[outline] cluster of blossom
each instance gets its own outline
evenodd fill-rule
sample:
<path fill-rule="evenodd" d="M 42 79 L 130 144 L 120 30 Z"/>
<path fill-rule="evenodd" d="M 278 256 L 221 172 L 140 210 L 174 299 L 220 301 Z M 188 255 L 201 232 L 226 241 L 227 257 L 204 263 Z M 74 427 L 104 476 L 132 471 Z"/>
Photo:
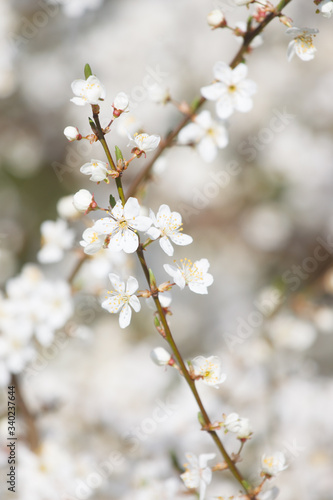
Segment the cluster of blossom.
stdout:
<path fill-rule="evenodd" d="M 201 454 L 197 456 L 191 453 L 186 453 L 187 463 L 184 464 L 185 470 L 181 477 L 186 487 L 191 490 L 195 490 L 199 492 L 199 500 L 203 500 L 204 499 L 207 486 L 211 483 L 213 470 L 207 465 L 208 461 L 212 460 L 217 456 L 214 454 Z M 285 455 L 281 452 L 276 452 L 270 455 L 263 455 L 261 459 L 261 474 L 266 478 L 270 478 L 275 476 L 287 468 L 285 461 Z M 269 498 L 275 498 L 278 491 L 275 487 L 263 493 Z"/>
<path fill-rule="evenodd" d="M 5 385 L 9 382 L 11 374 L 19 374 L 29 362 L 33 360 L 36 354 L 36 348 L 39 344 L 43 346 L 49 346 L 53 341 L 56 331 L 64 326 L 73 313 L 74 308 L 69 285 L 64 280 L 47 280 L 36 265 L 28 264 L 23 269 L 21 273 L 7 282 L 6 289 L 6 296 L 0 297 L 0 385 Z"/>

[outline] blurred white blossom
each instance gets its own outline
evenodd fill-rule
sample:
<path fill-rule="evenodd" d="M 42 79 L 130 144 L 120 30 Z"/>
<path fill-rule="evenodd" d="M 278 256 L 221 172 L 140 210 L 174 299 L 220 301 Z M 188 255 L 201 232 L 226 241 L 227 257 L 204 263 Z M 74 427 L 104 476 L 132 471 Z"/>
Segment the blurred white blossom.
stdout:
<path fill-rule="evenodd" d="M 295 54 L 303 61 L 308 61 L 313 59 L 315 55 L 316 49 L 313 44 L 313 38 L 319 31 L 318 29 L 304 28 L 291 27 L 286 30 L 286 34 L 294 37 L 292 41 L 288 45 L 287 55 L 288 61 L 292 61 L 291 60 Z"/>

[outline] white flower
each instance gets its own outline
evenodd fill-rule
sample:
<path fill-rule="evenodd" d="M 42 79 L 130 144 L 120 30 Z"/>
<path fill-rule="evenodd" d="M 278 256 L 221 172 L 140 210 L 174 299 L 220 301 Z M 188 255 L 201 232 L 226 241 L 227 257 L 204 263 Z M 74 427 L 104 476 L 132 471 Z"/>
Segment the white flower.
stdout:
<path fill-rule="evenodd" d="M 166 87 L 163 87 L 156 83 L 155 84 L 148 88 L 148 90 L 149 98 L 154 102 L 160 104 L 165 104 L 170 100 L 170 96 L 169 91 Z"/>
<path fill-rule="evenodd" d="M 90 180 L 95 182 L 99 182 L 105 180 L 107 177 L 107 164 L 102 161 L 92 159 L 91 162 L 85 164 L 80 168 L 80 172 L 86 175 L 91 175 Z"/>
<path fill-rule="evenodd" d="M 73 92 L 77 97 L 72 98 L 71 101 L 76 104 L 82 106 L 88 103 L 94 105 L 98 104 L 99 100 L 104 100 L 106 95 L 105 89 L 96 76 L 90 75 L 87 80 L 83 80 L 79 79 L 72 82 L 71 87 Z"/>
<path fill-rule="evenodd" d="M 76 140 L 80 137 L 81 139 L 81 136 L 77 127 L 69 126 L 67 126 L 64 130 L 64 134 L 69 141 L 71 142 Z"/>
<path fill-rule="evenodd" d="M 257 498 L 261 500 L 275 500 L 277 497 L 279 493 L 279 489 L 276 487 L 274 487 L 270 489 L 269 490 L 260 492 Z"/>
<path fill-rule="evenodd" d="M 114 109 L 121 112 L 128 111 L 129 105 L 129 98 L 126 93 L 122 92 L 120 92 L 115 97 L 113 105 Z"/>
<path fill-rule="evenodd" d="M 318 7 L 320 11 L 324 17 L 330 18 L 333 13 L 333 4 L 332 0 L 324 0 L 320 3 L 319 3 Z"/>
<path fill-rule="evenodd" d="M 217 82 L 205 87 L 201 88 L 201 93 L 207 100 L 216 100 L 216 111 L 218 116 L 222 119 L 228 118 L 236 110 L 242 112 L 247 112 L 251 110 L 253 105 L 251 97 L 256 91 L 256 84 L 251 80 L 245 79 L 247 74 L 247 66 L 241 62 L 235 69 L 231 69 L 225 62 L 218 62 L 214 65 L 213 72 L 214 76 Z"/>
<path fill-rule="evenodd" d="M 180 476 L 184 483 L 187 488 L 192 489 L 199 489 L 199 500 L 203 500 L 205 495 L 206 487 L 210 484 L 212 477 L 212 472 L 211 468 L 207 466 L 207 462 L 215 458 L 216 454 L 202 454 L 198 457 L 192 453 L 188 453 L 185 455 L 188 461 L 185 465 L 186 471 Z"/>
<path fill-rule="evenodd" d="M 135 231 L 147 231 L 152 224 L 152 220 L 148 217 L 139 215 L 140 211 L 140 207 L 137 199 L 130 197 L 123 208 L 121 200 L 119 200 L 111 211 L 110 217 L 100 219 L 94 224 L 93 228 L 97 233 L 109 236 L 109 241 L 108 248 L 113 251 L 118 251 L 123 250 L 127 253 L 132 253 L 137 250 L 139 243 L 139 238 Z"/>
<path fill-rule="evenodd" d="M 150 354 L 152 361 L 159 366 L 164 366 L 169 364 L 169 362 L 172 358 L 172 357 L 165 349 L 161 347 L 156 347 L 158 348 L 153 349 Z"/>
<path fill-rule="evenodd" d="M 145 133 L 137 134 L 135 134 L 133 138 L 128 132 L 128 137 L 130 141 L 134 142 L 138 149 L 143 152 L 145 153 L 150 151 L 154 151 L 158 146 L 160 142 L 160 136 L 156 135 L 149 135 Z"/>
<path fill-rule="evenodd" d="M 251 49 L 255 49 L 263 44 L 263 39 L 261 35 L 257 35 L 251 42 L 249 46 Z M 235 24 L 235 25 L 240 31 L 244 33 L 247 31 L 247 27 L 245 22 L 241 21 L 240 21 Z M 239 35 L 235 35 L 237 40 L 241 43 L 243 42 L 243 36 Z"/>
<path fill-rule="evenodd" d="M 270 456 L 265 454 L 262 456 L 261 463 L 262 472 L 270 476 L 274 476 L 288 467 L 285 464 L 286 460 L 284 454 L 281 452 L 276 452 Z"/>
<path fill-rule="evenodd" d="M 207 17 L 207 21 L 209 25 L 213 28 L 217 28 L 221 26 L 225 26 L 225 17 L 223 13 L 220 9 L 215 9 L 209 13 Z"/>
<path fill-rule="evenodd" d="M 251 433 L 251 430 L 248 418 L 240 418 L 237 413 L 230 413 L 226 418 L 224 422 L 224 426 L 227 431 L 237 433 L 237 438 L 244 439 L 249 437 Z"/>
<path fill-rule="evenodd" d="M 286 30 L 286 34 L 294 37 L 294 39 L 290 42 L 288 46 L 287 55 L 288 61 L 292 61 L 291 60 L 295 54 L 303 61 L 308 61 L 313 59 L 316 51 L 317 50 L 314 46 L 312 37 L 320 31 L 318 29 L 302 28 L 293 27 Z"/>
<path fill-rule="evenodd" d="M 207 287 L 213 283 L 213 276 L 207 272 L 210 265 L 207 259 L 203 259 L 193 262 L 186 258 L 181 260 L 181 267 L 177 267 L 166 264 L 164 266 L 165 271 L 173 278 L 175 283 L 182 289 L 188 284 L 189 289 L 195 293 L 202 294 L 208 294 Z"/>
<path fill-rule="evenodd" d="M 83 240 L 80 241 L 80 245 L 85 248 L 84 249 L 84 253 L 88 255 L 90 255 L 94 254 L 100 250 L 103 246 L 105 241 L 105 236 L 98 233 L 96 231 L 92 226 L 91 228 L 87 228 L 83 233 L 82 236 Z"/>
<path fill-rule="evenodd" d="M 74 219 L 78 217 L 79 215 L 73 204 L 73 195 L 68 195 L 59 199 L 57 203 L 57 211 L 60 218 L 65 219 Z"/>
<path fill-rule="evenodd" d="M 219 358 L 215 356 L 211 356 L 207 358 L 202 356 L 198 356 L 192 360 L 191 363 L 193 369 L 194 375 L 200 377 L 205 384 L 218 388 L 218 384 L 223 383 L 226 378 L 226 374 L 221 373 L 221 362 Z"/>
<path fill-rule="evenodd" d="M 227 146 L 228 142 L 228 134 L 224 125 L 220 124 L 213 120 L 209 111 L 205 110 L 195 117 L 192 123 L 185 126 L 178 134 L 178 140 L 180 144 L 189 144 L 194 143 L 202 159 L 207 162 L 212 162 L 217 156 L 218 148 L 223 148 Z"/>
<path fill-rule="evenodd" d="M 102 303 L 102 307 L 111 313 L 116 313 L 120 312 L 119 321 L 120 328 L 125 328 L 130 324 L 132 312 L 131 307 L 133 308 L 135 312 L 139 312 L 141 308 L 141 305 L 138 298 L 134 294 L 138 287 L 138 282 L 135 278 L 131 276 L 128 278 L 125 291 L 125 285 L 116 274 L 110 273 L 109 278 L 115 290 L 116 291 L 109 291 L 110 296 Z"/>
<path fill-rule="evenodd" d="M 87 190 L 85 189 L 81 189 L 74 195 L 73 200 L 74 207 L 79 211 L 82 212 L 86 212 L 90 206 L 94 203 L 94 198 L 92 194 Z"/>
<path fill-rule="evenodd" d="M 174 243 L 182 246 L 190 244 L 193 240 L 191 236 L 182 233 L 182 220 L 181 215 L 177 212 L 171 212 L 168 205 L 163 204 L 160 207 L 156 217 L 153 211 L 150 209 L 150 219 L 152 220 L 155 227 L 151 227 L 146 234 L 153 240 L 160 238 L 159 242 L 162 249 L 167 255 L 172 256 L 174 252 L 174 250 L 170 240 Z"/>
<path fill-rule="evenodd" d="M 59 218 L 57 221 L 45 221 L 41 224 L 42 246 L 41 250 L 38 252 L 37 257 L 40 263 L 47 263 L 58 262 L 63 258 L 64 250 L 70 249 L 74 243 L 75 232 L 67 227 L 67 222 Z"/>

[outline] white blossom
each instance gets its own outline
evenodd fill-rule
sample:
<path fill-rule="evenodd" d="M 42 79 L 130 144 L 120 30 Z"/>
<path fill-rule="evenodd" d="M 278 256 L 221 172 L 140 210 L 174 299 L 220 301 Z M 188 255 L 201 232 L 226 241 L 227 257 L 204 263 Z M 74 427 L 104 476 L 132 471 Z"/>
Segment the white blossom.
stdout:
<path fill-rule="evenodd" d="M 203 500 L 205 495 L 206 487 L 210 484 L 212 477 L 212 472 L 211 468 L 207 466 L 207 462 L 215 458 L 217 456 L 214 454 L 202 454 L 198 457 L 192 453 L 188 453 L 184 456 L 186 456 L 188 463 L 184 465 L 187 470 L 180 476 L 183 481 L 185 485 L 188 489 L 199 489 L 199 500 Z"/>
<path fill-rule="evenodd" d="M 84 249 L 84 253 L 88 255 L 92 255 L 99 251 L 103 247 L 105 240 L 105 236 L 100 234 L 92 227 L 87 229 L 83 232 L 82 237 L 83 238 L 80 242 L 80 244 Z"/>
<path fill-rule="evenodd" d="M 134 134 L 133 138 L 128 132 L 128 137 L 130 141 L 134 142 L 138 149 L 144 153 L 148 152 L 153 151 L 157 148 L 160 142 L 160 136 L 156 135 L 149 135 L 145 133 L 138 134 Z"/>
<path fill-rule="evenodd" d="M 93 203 L 94 199 L 93 195 L 89 191 L 85 189 L 81 189 L 74 195 L 73 200 L 74 207 L 79 211 L 82 212 L 86 212 L 91 205 Z"/>
<path fill-rule="evenodd" d="M 169 362 L 172 358 L 168 351 L 161 347 L 157 347 L 151 351 L 150 356 L 153 362 L 159 366 L 164 366 L 169 364 Z"/>
<path fill-rule="evenodd" d="M 262 472 L 270 476 L 274 476 L 288 467 L 285 463 L 286 462 L 285 455 L 281 452 L 276 452 L 271 455 L 264 454 L 261 459 L 261 466 Z"/>
<path fill-rule="evenodd" d="M 137 199 L 132 197 L 127 200 L 123 208 L 122 202 L 119 200 L 110 212 L 110 217 L 100 219 L 94 224 L 93 228 L 98 234 L 102 234 L 109 237 L 108 248 L 114 251 L 118 251 L 123 250 L 127 253 L 132 253 L 137 250 L 139 243 L 139 238 L 135 231 L 147 231 L 152 224 L 152 220 L 148 217 L 144 216 L 140 216 L 140 207 Z"/>
<path fill-rule="evenodd" d="M 243 63 L 239 64 L 236 68 L 232 69 L 224 62 L 218 62 L 214 65 L 213 72 L 214 76 L 217 81 L 210 85 L 201 88 L 201 93 L 206 99 L 216 101 L 216 113 L 221 119 L 225 119 L 232 115 L 235 110 L 242 112 L 247 112 L 251 110 L 253 106 L 251 97 L 256 91 L 256 84 L 251 80 L 246 79 L 247 73 L 247 66 Z"/>
<path fill-rule="evenodd" d="M 308 61 L 313 59 L 315 55 L 316 49 L 313 44 L 313 36 L 319 32 L 319 29 L 303 28 L 291 27 L 286 30 L 286 34 L 294 37 L 294 39 L 290 42 L 288 46 L 287 55 L 288 61 L 292 61 L 291 60 L 295 54 L 303 61 Z"/>
<path fill-rule="evenodd" d="M 151 209 L 149 216 L 152 221 L 154 226 L 150 227 L 146 234 L 153 240 L 160 238 L 159 241 L 161 247 L 167 255 L 172 256 L 174 252 L 174 250 L 170 240 L 175 244 L 180 245 L 189 245 L 193 240 L 191 236 L 182 233 L 182 220 L 181 215 L 177 212 L 171 212 L 171 211 L 168 205 L 163 204 L 160 207 L 156 216 Z"/>
<path fill-rule="evenodd" d="M 86 175 L 91 175 L 90 180 L 94 182 L 99 182 L 104 180 L 107 179 L 107 174 L 108 170 L 107 165 L 105 162 L 97 160 L 92 159 L 90 162 L 86 163 L 80 168 L 80 172 Z"/>
<path fill-rule="evenodd" d="M 70 249 L 73 245 L 75 235 L 74 230 L 68 228 L 67 222 L 59 218 L 57 221 L 46 220 L 41 224 L 42 246 L 37 255 L 39 262 L 44 263 L 51 263 L 60 261 L 64 255 L 64 250 Z"/>
<path fill-rule="evenodd" d="M 68 141 L 72 142 L 76 140 L 81 136 L 77 127 L 69 126 L 67 126 L 64 130 L 64 134 L 68 140 Z"/>
<path fill-rule="evenodd" d="M 59 199 L 57 203 L 57 210 L 58 214 L 61 219 L 74 219 L 78 217 L 79 215 L 73 204 L 73 195 L 68 195 Z"/>
<path fill-rule="evenodd" d="M 214 10 L 210 12 L 207 16 L 207 21 L 208 23 L 212 28 L 216 28 L 225 25 L 225 17 L 223 13 L 220 9 L 214 9 Z"/>
<path fill-rule="evenodd" d="M 130 324 L 132 312 L 131 307 L 133 308 L 135 312 L 139 312 L 141 308 L 141 305 L 138 298 L 134 293 L 138 288 L 138 282 L 135 277 L 130 276 L 127 281 L 126 287 L 125 289 L 125 284 L 116 274 L 110 273 L 109 278 L 115 290 L 107 292 L 110 296 L 102 303 L 102 307 L 111 313 L 116 313 L 120 312 L 119 319 L 119 324 L 121 328 L 125 328 Z"/>
<path fill-rule="evenodd" d="M 224 422 L 224 426 L 227 431 L 232 432 L 237 434 L 237 438 L 244 439 L 248 438 L 250 436 L 251 432 L 249 421 L 247 418 L 242 418 L 236 413 L 230 413 L 226 418 Z"/>
<path fill-rule="evenodd" d="M 194 375 L 200 377 L 203 382 L 208 385 L 213 387 L 218 388 L 218 384 L 224 383 L 227 374 L 221 373 L 221 363 L 220 359 L 216 356 L 211 356 L 207 358 L 202 356 L 198 356 L 191 360 L 191 364 L 193 371 Z"/>
<path fill-rule="evenodd" d="M 193 122 L 185 126 L 178 134 L 178 142 L 181 144 L 190 144 L 194 143 L 202 159 L 207 162 L 211 162 L 216 158 L 218 150 L 227 146 L 228 142 L 228 134 L 224 124 L 219 123 L 212 119 L 210 111 L 204 110 L 194 118 Z"/>
<path fill-rule="evenodd" d="M 156 83 L 155 84 L 149 87 L 148 90 L 149 98 L 154 102 L 160 104 L 165 104 L 170 100 L 170 96 L 169 91 L 167 88 Z"/>
<path fill-rule="evenodd" d="M 71 101 L 75 104 L 82 106 L 88 104 L 95 105 L 99 103 L 99 100 L 105 100 L 106 94 L 104 87 L 95 75 L 90 75 L 87 80 L 83 80 L 79 79 L 72 82 L 71 86 L 72 90 L 76 97 L 72 98 Z"/>
<path fill-rule="evenodd" d="M 207 259 L 201 259 L 194 262 L 186 258 L 180 260 L 181 264 L 181 267 L 177 265 L 177 267 L 167 264 L 163 265 L 165 270 L 173 279 L 176 284 L 182 289 L 188 284 L 189 289 L 195 293 L 202 294 L 208 294 L 207 287 L 211 285 L 214 280 L 212 275 L 208 273 L 208 270 L 210 265 Z"/>
<path fill-rule="evenodd" d="M 113 105 L 114 109 L 123 112 L 128 111 L 129 105 L 129 98 L 126 93 L 122 92 L 120 92 L 115 97 Z"/>
<path fill-rule="evenodd" d="M 332 0 L 323 0 L 322 2 L 318 4 L 319 11 L 321 12 L 323 16 L 329 18 L 332 16 L 333 12 L 333 4 Z"/>

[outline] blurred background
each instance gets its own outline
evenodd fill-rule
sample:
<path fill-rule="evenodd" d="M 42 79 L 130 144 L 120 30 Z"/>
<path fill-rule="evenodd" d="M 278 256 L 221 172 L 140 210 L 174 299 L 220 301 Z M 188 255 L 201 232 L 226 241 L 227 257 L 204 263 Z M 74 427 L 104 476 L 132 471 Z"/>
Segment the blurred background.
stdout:
<path fill-rule="evenodd" d="M 155 166 L 152 180 L 138 194 L 141 204 L 156 211 L 162 202 L 183 214 L 184 232 L 194 237 L 191 247 L 176 247 L 175 258 L 209 259 L 214 282 L 206 297 L 173 289 L 170 324 L 185 360 L 200 354 L 220 356 L 227 379 L 219 390 L 199 386 L 213 421 L 233 411 L 250 420 L 254 436 L 245 447 L 239 469 L 257 485 L 260 480 L 260 455 L 277 450 L 285 452 L 289 468 L 268 484 L 279 486 L 281 499 L 328 500 L 333 498 L 332 460 L 333 350 L 332 344 L 333 324 L 333 196 L 333 66 L 332 21 L 315 13 L 316 5 L 295 0 L 284 11 L 298 27 L 318 28 L 315 59 L 306 63 L 296 57 L 288 63 L 286 53 L 290 39 L 277 19 L 264 30 L 263 43 L 247 57 L 249 77 L 258 84 L 252 112 L 234 114 L 228 122 L 229 143 L 211 164 L 205 163 L 194 148 L 174 146 L 166 151 Z M 117 196 L 113 186 L 92 184 L 78 169 L 93 158 L 105 161 L 100 144 L 68 143 L 62 131 L 68 125 L 77 126 L 83 136 L 89 133 L 89 108 L 71 104 L 71 81 L 82 77 L 87 61 L 108 91 L 101 109 L 101 121 L 104 126 L 111 120 L 113 99 L 120 90 L 130 95 L 130 113 L 121 116 L 107 137 L 112 150 L 118 145 L 128 160 L 130 153 L 125 129 L 164 136 L 176 126 L 182 115 L 172 104 L 162 105 L 152 101 L 149 87 L 155 83 L 168 90 L 174 100 L 192 102 L 201 87 L 213 81 L 212 67 L 216 61 L 230 62 L 241 44 L 230 30 L 210 30 L 206 18 L 211 9 L 221 8 L 231 26 L 247 19 L 247 7 L 236 7 L 232 1 L 168 0 L 53 0 L 0 0 L 0 128 L 0 281 L 3 292 L 1 314 L 9 294 L 8 282 L 29 263 L 37 263 L 41 222 L 65 216 L 58 201 L 84 187 L 92 191 L 101 206 L 107 206 L 110 193 Z M 51 341 L 36 346 L 37 360 L 20 373 L 21 390 L 39 433 L 39 446 L 29 450 L 27 419 L 20 420 L 18 449 L 20 466 L 16 498 L 20 500 L 125 499 L 181 499 L 186 492 L 178 476 L 186 452 L 207 453 L 215 451 L 208 437 L 199 431 L 195 402 L 175 370 L 156 367 L 149 358 L 150 349 L 163 344 L 153 326 L 153 311 L 144 305 L 127 330 L 121 332 L 117 318 L 100 309 L 109 271 L 137 276 L 142 290 L 146 284 L 134 257 L 103 253 L 86 262 L 74 278 L 69 313 Z M 38 266 L 48 283 L 68 279 L 79 258 L 79 242 L 87 222 L 69 217 L 69 226 L 75 230 L 75 244 L 59 263 Z M 239 489 L 227 472 L 215 474 L 206 498 L 235 496 Z M 162 266 L 170 261 L 157 244 L 149 246 L 149 262 L 160 282 L 168 280 Z M 150 156 L 132 162 L 124 177 L 125 193 Z M 6 389 L 1 395 L 2 431 L 6 432 Z M 229 452 L 239 449 L 234 435 L 224 437 Z M 6 448 L 2 447 L 0 463 L 7 469 Z M 213 102 L 203 105 L 215 115 Z M 4 483 L 3 495 L 13 498 Z M 103 216 L 98 212 L 89 217 L 93 220 Z M 164 418 L 156 421 L 157 408 Z"/>

